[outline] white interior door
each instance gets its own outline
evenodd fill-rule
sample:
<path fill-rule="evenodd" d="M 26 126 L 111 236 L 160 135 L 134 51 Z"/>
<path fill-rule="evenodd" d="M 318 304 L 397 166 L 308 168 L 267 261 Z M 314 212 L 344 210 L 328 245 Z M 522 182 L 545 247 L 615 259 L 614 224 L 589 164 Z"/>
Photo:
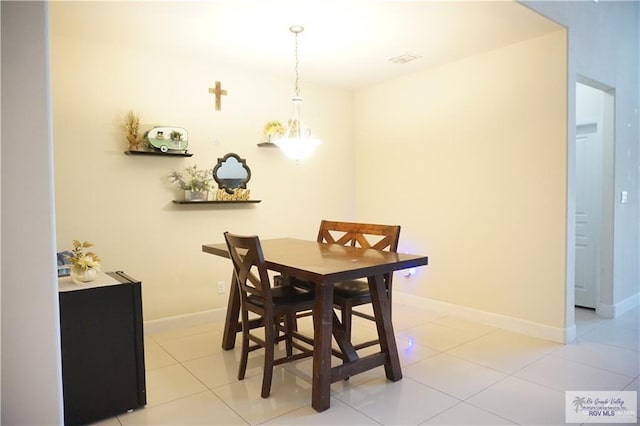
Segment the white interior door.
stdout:
<path fill-rule="evenodd" d="M 601 233 L 600 229 L 602 209 L 602 133 L 598 122 L 577 125 L 576 134 L 576 188 L 576 253 L 575 276 L 575 305 L 593 308 L 597 307 L 601 270 Z"/>

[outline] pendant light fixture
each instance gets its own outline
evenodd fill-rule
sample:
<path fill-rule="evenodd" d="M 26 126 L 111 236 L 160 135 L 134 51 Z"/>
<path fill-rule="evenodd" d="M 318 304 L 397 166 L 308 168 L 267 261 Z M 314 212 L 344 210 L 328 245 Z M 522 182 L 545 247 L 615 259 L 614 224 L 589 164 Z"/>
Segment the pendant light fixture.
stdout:
<path fill-rule="evenodd" d="M 300 96 L 299 77 L 298 36 L 305 28 L 301 26 L 292 26 L 288 29 L 294 34 L 295 40 L 295 78 L 294 95 L 292 99 L 293 109 L 293 115 L 286 127 L 286 132 L 282 137 L 276 138 L 273 141 L 288 157 L 298 161 L 309 157 L 321 142 L 319 139 L 312 137 L 310 131 L 305 125 L 301 118 L 301 107 L 304 99 Z"/>

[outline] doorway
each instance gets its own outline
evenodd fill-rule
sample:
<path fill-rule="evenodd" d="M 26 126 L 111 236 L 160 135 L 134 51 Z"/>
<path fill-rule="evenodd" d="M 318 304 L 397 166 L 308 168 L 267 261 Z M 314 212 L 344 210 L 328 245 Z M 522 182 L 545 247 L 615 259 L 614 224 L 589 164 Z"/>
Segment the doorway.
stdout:
<path fill-rule="evenodd" d="M 578 78 L 576 85 L 576 198 L 575 305 L 598 310 L 599 304 L 613 294 L 613 257 L 614 157 L 614 90 L 585 78 Z"/>

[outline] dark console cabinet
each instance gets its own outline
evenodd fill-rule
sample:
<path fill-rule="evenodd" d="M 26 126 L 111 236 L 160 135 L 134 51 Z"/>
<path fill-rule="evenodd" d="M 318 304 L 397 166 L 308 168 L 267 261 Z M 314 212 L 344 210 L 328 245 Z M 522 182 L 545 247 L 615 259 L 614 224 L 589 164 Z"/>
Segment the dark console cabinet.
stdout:
<path fill-rule="evenodd" d="M 65 425 L 87 424 L 146 405 L 141 288 L 141 283 L 121 272 L 100 274 L 96 282 L 79 285 L 71 284 L 68 278 L 60 280 L 59 287 L 64 414 Z"/>

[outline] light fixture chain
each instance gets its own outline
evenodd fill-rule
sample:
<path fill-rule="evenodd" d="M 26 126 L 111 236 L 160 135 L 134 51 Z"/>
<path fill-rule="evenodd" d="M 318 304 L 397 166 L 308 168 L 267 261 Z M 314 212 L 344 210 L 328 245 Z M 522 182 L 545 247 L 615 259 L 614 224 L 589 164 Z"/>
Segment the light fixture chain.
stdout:
<path fill-rule="evenodd" d="M 299 79 L 299 63 L 298 42 L 298 34 L 296 31 L 295 36 L 295 93 L 298 98 L 300 96 Z"/>

